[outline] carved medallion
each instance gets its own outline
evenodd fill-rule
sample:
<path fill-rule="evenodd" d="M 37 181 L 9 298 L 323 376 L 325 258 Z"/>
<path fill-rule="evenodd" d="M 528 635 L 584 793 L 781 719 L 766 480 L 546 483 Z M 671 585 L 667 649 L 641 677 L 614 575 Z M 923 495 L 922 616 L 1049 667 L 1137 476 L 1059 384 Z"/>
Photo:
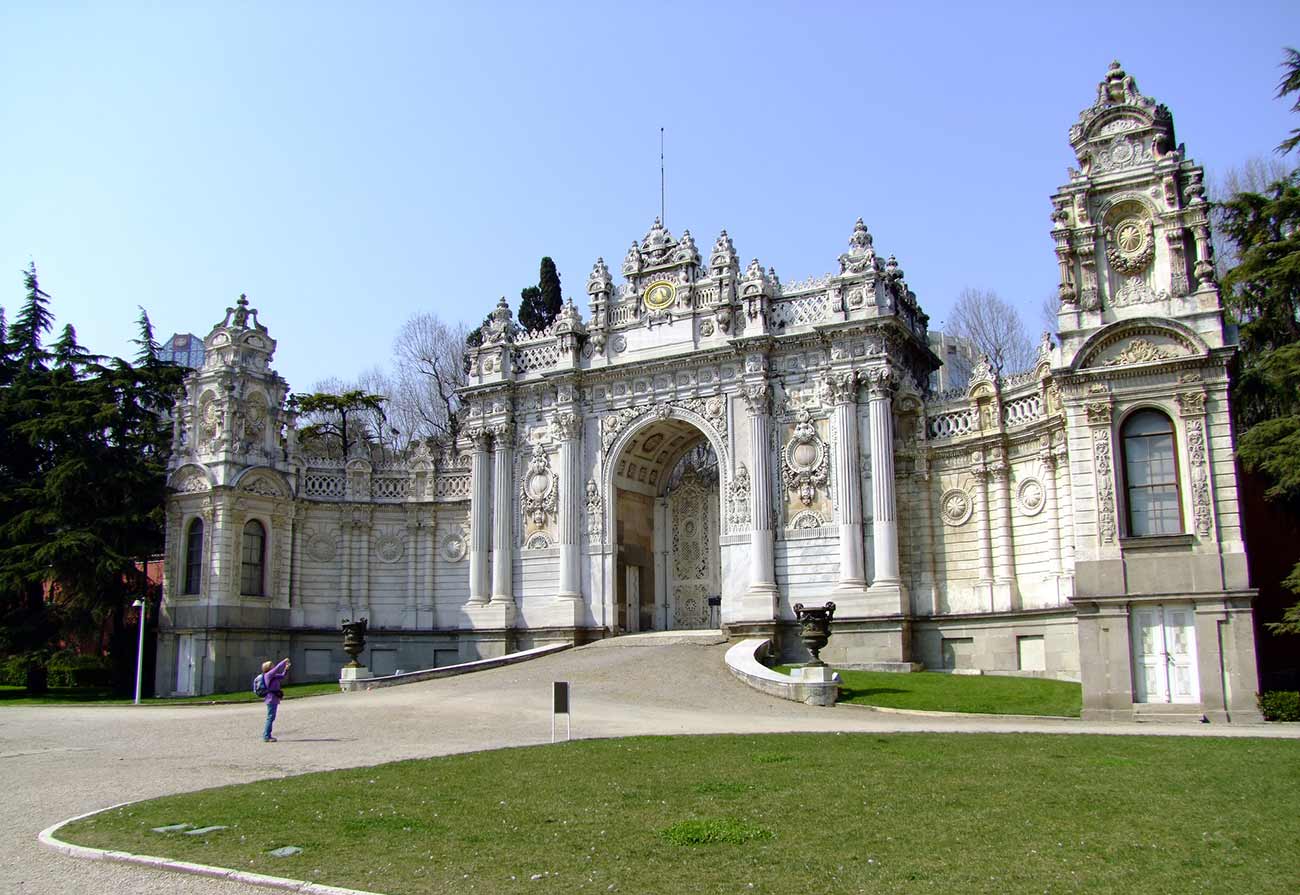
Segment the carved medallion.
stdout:
<path fill-rule="evenodd" d="M 375 551 L 381 561 L 388 563 L 397 563 L 404 554 L 405 547 L 403 539 L 397 534 L 391 531 L 386 531 L 379 534 L 375 541 Z"/>
<path fill-rule="evenodd" d="M 1016 497 L 1017 503 L 1023 515 L 1032 517 L 1038 515 L 1042 510 L 1045 504 L 1045 490 L 1042 482 L 1035 478 L 1026 478 L 1018 484 Z"/>
<path fill-rule="evenodd" d="M 459 533 L 449 533 L 442 538 L 440 545 L 440 553 L 447 562 L 458 562 L 463 559 L 466 553 L 466 546 L 464 537 Z"/>
<path fill-rule="evenodd" d="M 671 307 L 675 300 L 676 288 L 670 281 L 657 281 L 646 288 L 643 297 L 643 302 L 648 309 L 654 311 L 660 311 Z"/>
<path fill-rule="evenodd" d="M 944 523 L 950 526 L 956 527 L 964 524 L 970 519 L 973 512 L 973 502 L 968 494 L 962 489 L 954 488 L 944 492 L 940 499 L 941 516 Z"/>

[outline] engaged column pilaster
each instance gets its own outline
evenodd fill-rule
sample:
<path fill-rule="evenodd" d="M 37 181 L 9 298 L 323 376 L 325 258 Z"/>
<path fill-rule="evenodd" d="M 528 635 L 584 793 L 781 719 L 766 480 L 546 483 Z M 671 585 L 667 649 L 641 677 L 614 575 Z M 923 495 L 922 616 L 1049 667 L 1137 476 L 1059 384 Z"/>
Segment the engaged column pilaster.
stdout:
<path fill-rule="evenodd" d="M 582 420 L 578 414 L 561 412 L 554 420 L 554 431 L 560 440 L 559 457 L 560 472 L 559 476 L 560 502 L 558 542 L 560 553 L 560 578 L 558 600 L 581 601 L 580 560 L 580 523 L 585 494 L 582 486 L 580 469 Z"/>
<path fill-rule="evenodd" d="M 857 421 L 857 392 L 859 384 L 858 374 L 852 370 L 827 375 L 821 382 L 822 400 L 832 405 L 832 421 L 835 429 L 834 456 L 835 483 L 838 492 L 840 573 L 836 590 L 838 599 L 843 600 L 843 594 L 862 593 L 866 587 L 866 577 L 861 482 L 859 467 L 860 450 Z"/>
<path fill-rule="evenodd" d="M 751 515 L 750 594 L 763 600 L 769 608 L 766 614 L 753 607 L 757 614 L 770 618 L 775 611 L 775 602 L 778 591 L 775 581 L 774 566 L 774 537 L 772 517 L 771 474 L 771 452 L 770 448 L 772 425 L 770 408 L 771 386 L 765 381 L 746 384 L 742 393 L 749 411 L 750 422 L 751 464 L 753 469 L 751 493 Z"/>
<path fill-rule="evenodd" d="M 898 534 L 894 477 L 892 395 L 895 382 L 892 369 L 882 367 L 868 370 L 869 404 L 869 422 L 872 448 L 871 457 L 873 509 L 874 578 L 872 588 L 901 588 L 898 553 Z"/>
<path fill-rule="evenodd" d="M 473 446 L 471 461 L 471 486 L 470 543 L 469 561 L 470 591 L 469 600 L 471 604 L 486 604 L 489 600 L 488 564 L 491 545 L 491 471 L 489 450 L 491 435 L 487 429 L 477 429 L 469 433 Z"/>
<path fill-rule="evenodd" d="M 512 467 L 514 442 L 512 424 L 506 423 L 493 428 L 493 509 L 492 532 L 492 580 L 491 603 L 513 604 L 513 591 L 512 586 L 514 498 Z"/>

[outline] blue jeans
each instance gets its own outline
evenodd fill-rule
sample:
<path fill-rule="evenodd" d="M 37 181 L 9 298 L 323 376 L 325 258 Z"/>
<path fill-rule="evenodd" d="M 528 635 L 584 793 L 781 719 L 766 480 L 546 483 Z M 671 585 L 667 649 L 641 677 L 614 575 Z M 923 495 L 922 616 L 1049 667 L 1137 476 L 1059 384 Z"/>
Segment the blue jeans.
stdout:
<path fill-rule="evenodd" d="M 267 739 L 271 738 L 273 725 L 276 718 L 278 707 L 278 701 L 272 700 L 266 704 L 267 712 L 263 738 Z"/>

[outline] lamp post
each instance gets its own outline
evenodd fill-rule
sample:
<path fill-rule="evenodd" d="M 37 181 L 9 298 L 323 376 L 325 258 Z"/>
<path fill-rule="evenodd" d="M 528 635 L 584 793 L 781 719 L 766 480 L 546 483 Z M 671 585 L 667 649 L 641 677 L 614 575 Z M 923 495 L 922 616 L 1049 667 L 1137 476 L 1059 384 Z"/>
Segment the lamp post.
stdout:
<path fill-rule="evenodd" d="M 140 598 L 135 600 L 131 605 L 139 609 L 139 633 L 135 690 L 134 704 L 139 706 L 141 699 L 143 653 L 145 626 L 145 615 L 146 605 L 144 599 Z"/>

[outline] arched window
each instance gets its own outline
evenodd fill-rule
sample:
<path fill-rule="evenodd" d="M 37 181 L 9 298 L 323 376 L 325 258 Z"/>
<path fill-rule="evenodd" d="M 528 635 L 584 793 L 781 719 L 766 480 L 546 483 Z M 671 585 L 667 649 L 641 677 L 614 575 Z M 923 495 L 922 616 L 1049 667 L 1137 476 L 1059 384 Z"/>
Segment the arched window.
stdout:
<path fill-rule="evenodd" d="M 190 524 L 186 541 L 184 581 L 183 594 L 199 594 L 201 585 L 204 525 L 201 519 L 195 518 Z"/>
<path fill-rule="evenodd" d="M 242 543 L 241 594 L 260 596 L 264 594 L 264 576 L 265 530 L 261 522 L 257 520 L 250 520 L 244 525 Z"/>
<path fill-rule="evenodd" d="M 1132 537 L 1178 534 L 1183 532 L 1173 425 L 1168 416 L 1156 410 L 1142 410 L 1131 415 L 1124 422 L 1121 431 L 1128 527 L 1127 534 Z"/>

